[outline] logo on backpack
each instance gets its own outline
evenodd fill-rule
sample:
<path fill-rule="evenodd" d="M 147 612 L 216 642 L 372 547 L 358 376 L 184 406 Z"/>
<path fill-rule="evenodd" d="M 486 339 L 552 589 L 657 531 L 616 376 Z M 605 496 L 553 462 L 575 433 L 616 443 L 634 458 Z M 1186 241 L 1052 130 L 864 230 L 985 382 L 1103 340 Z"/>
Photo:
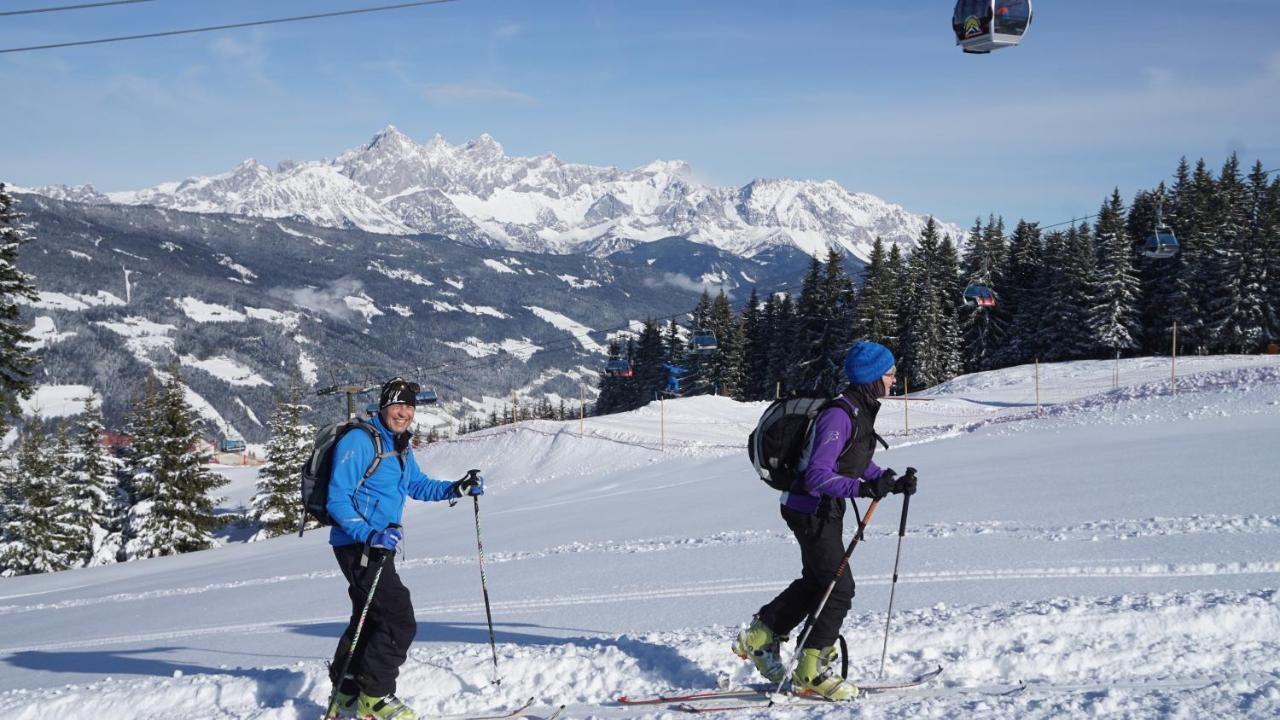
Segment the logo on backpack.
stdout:
<path fill-rule="evenodd" d="M 358 428 L 368 433 L 374 445 L 374 459 L 364 473 L 360 483 L 368 479 L 377 469 L 383 456 L 381 435 L 371 423 L 358 418 L 328 424 L 320 430 L 313 441 L 309 457 L 300 470 L 300 490 L 302 506 L 300 516 L 299 537 L 306 528 L 308 514 L 321 525 L 332 525 L 333 521 L 327 511 L 328 493 L 334 462 L 334 452 L 339 440 L 348 432 Z"/>

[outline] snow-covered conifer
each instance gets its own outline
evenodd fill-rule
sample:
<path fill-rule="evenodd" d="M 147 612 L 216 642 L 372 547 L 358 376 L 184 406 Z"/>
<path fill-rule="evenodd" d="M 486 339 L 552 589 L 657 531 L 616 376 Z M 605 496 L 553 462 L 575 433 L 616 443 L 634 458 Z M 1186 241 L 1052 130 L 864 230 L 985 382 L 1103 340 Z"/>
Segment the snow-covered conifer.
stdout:
<path fill-rule="evenodd" d="M 257 492 L 251 501 L 252 516 L 261 526 L 261 530 L 256 537 L 273 537 L 297 530 L 300 516 L 299 471 L 309 456 L 314 429 L 301 419 L 307 407 L 301 403 L 301 384 L 296 374 L 291 380 L 287 397 L 279 399 L 268 423 L 270 435 L 266 449 L 266 461 L 258 470 Z"/>
<path fill-rule="evenodd" d="M 19 413 L 18 400 L 29 395 L 31 388 L 31 373 L 39 360 L 31 349 L 32 337 L 28 334 L 29 326 L 22 320 L 20 302 L 37 300 L 33 277 L 20 270 L 17 264 L 20 247 L 31 240 L 19 222 L 22 216 L 14 208 L 15 201 L 7 191 L 4 183 L 0 183 L 0 417 L 11 417 Z"/>
<path fill-rule="evenodd" d="M 149 456 L 139 459 L 143 472 L 134 476 L 135 488 L 139 498 L 129 513 L 130 536 L 125 551 L 129 558 L 152 557 L 208 549 L 214 545 L 212 532 L 220 523 L 214 513 L 215 499 L 210 493 L 228 482 L 205 467 L 207 455 L 204 451 L 194 412 L 187 403 L 178 365 L 174 363 L 169 368 L 167 380 L 158 396 L 153 420 L 156 426 L 152 437 L 155 447 Z"/>
<path fill-rule="evenodd" d="M 1093 343 L 1107 350 L 1108 354 L 1125 352 L 1139 347 L 1141 333 L 1139 307 L 1140 284 L 1132 263 L 1133 251 L 1124 226 L 1123 213 L 1124 207 L 1117 187 L 1099 211 L 1094 234 L 1097 260 L 1092 301 L 1087 320 L 1093 335 Z"/>

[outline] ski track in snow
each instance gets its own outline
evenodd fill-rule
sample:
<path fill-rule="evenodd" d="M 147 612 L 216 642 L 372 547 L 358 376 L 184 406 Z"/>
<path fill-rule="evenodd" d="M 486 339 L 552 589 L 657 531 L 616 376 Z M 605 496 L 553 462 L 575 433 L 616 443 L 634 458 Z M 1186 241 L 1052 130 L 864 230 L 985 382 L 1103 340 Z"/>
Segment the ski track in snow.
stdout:
<path fill-rule="evenodd" d="M 1211 534 L 1280 535 L 1280 516 L 1199 516 L 1102 521 L 1055 527 L 1000 521 L 940 523 L 912 527 L 908 534 L 913 538 L 1002 537 L 1025 541 L 1095 541 L 1101 538 L 1120 539 Z M 769 544 L 796 544 L 792 533 L 780 531 L 727 531 L 696 538 L 673 536 L 628 541 L 576 542 L 534 551 L 486 553 L 486 563 L 493 565 L 583 553 L 613 553 L 632 554 L 694 550 L 718 547 Z M 903 582 L 938 580 L 1101 576 L 1130 573 L 1152 576 L 1280 572 L 1280 561 L 1255 563 L 1213 563 L 1174 565 L 1152 563 L 1139 566 L 1123 565 L 1073 568 L 961 571 L 924 574 L 902 573 Z M 0 605 L 0 616 L 111 603 L 123 603 L 236 588 L 340 577 L 337 569 L 290 575 L 254 578 L 231 582 L 27 605 Z M 401 571 L 431 566 L 476 564 L 475 555 L 410 558 L 397 563 Z M 897 538 L 894 529 L 865 530 L 868 537 Z M 877 582 L 877 576 L 868 574 L 866 582 Z"/>
<path fill-rule="evenodd" d="M 1001 717 L 1042 718 L 1096 716 L 1150 717 L 1168 714 L 1175 706 L 1183 717 L 1219 717 L 1230 708 L 1240 717 L 1273 717 L 1280 708 L 1280 610 L 1276 589 L 1238 592 L 1209 591 L 1051 598 L 998 605 L 939 605 L 897 614 L 886 663 L 890 676 L 909 675 L 942 663 L 945 674 L 924 689 L 873 695 L 851 705 L 817 705 L 734 714 L 730 717 Z M 568 717 L 677 717 L 665 706 L 619 708 L 613 702 L 620 693 L 642 695 L 755 681 L 749 666 L 727 650 L 733 628 L 713 627 L 601 638 L 581 637 L 499 645 L 502 685 L 492 687 L 490 650 L 482 644 L 446 643 L 413 649 L 400 677 L 401 695 L 426 716 L 517 704 L 533 690 L 541 713 L 568 702 Z M 97 717 L 166 718 L 302 718 L 319 714 L 328 686 L 324 663 L 313 661 L 266 668 L 225 667 L 223 673 L 186 675 L 177 671 L 172 678 L 106 679 L 80 687 L 0 693 L 0 711 L 10 718 L 84 717 L 86 695 Z M 880 613 L 860 612 L 845 621 L 854 678 L 875 678 L 878 664 Z M 1015 686 L 1021 681 L 1029 686 L 1022 692 L 993 697 L 982 690 Z"/>

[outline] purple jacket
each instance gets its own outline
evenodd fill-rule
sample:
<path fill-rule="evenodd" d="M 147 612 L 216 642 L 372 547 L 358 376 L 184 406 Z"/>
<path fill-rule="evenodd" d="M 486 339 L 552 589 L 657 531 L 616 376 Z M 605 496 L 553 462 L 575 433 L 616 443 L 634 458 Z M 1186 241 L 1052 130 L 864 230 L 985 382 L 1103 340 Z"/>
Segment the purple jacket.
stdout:
<path fill-rule="evenodd" d="M 804 453 L 808 458 L 802 491 L 798 490 L 782 493 L 781 500 L 783 505 L 802 512 L 811 513 L 816 512 L 822 495 L 845 498 L 857 498 L 863 480 L 877 480 L 884 470 L 871 461 L 861 478 L 851 478 L 840 475 L 836 469 L 838 458 L 852 436 L 853 426 L 847 413 L 839 407 L 830 407 L 818 416 L 810 445 Z"/>

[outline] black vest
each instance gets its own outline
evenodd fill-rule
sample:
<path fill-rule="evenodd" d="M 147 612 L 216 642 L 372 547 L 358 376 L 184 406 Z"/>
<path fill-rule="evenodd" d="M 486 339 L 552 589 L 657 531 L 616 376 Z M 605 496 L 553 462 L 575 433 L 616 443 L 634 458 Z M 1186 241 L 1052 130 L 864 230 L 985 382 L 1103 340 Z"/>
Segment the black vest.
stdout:
<path fill-rule="evenodd" d="M 834 406 L 839 407 L 849 413 L 852 424 L 852 435 L 837 460 L 836 470 L 841 476 L 859 479 L 869 466 L 872 460 L 877 442 L 886 444 L 874 431 L 875 418 L 880 408 L 878 400 L 869 407 L 859 399 L 843 394 L 828 403 L 827 408 Z M 843 517 L 845 510 L 844 498 L 839 498 L 823 495 L 816 514 L 834 519 Z"/>

